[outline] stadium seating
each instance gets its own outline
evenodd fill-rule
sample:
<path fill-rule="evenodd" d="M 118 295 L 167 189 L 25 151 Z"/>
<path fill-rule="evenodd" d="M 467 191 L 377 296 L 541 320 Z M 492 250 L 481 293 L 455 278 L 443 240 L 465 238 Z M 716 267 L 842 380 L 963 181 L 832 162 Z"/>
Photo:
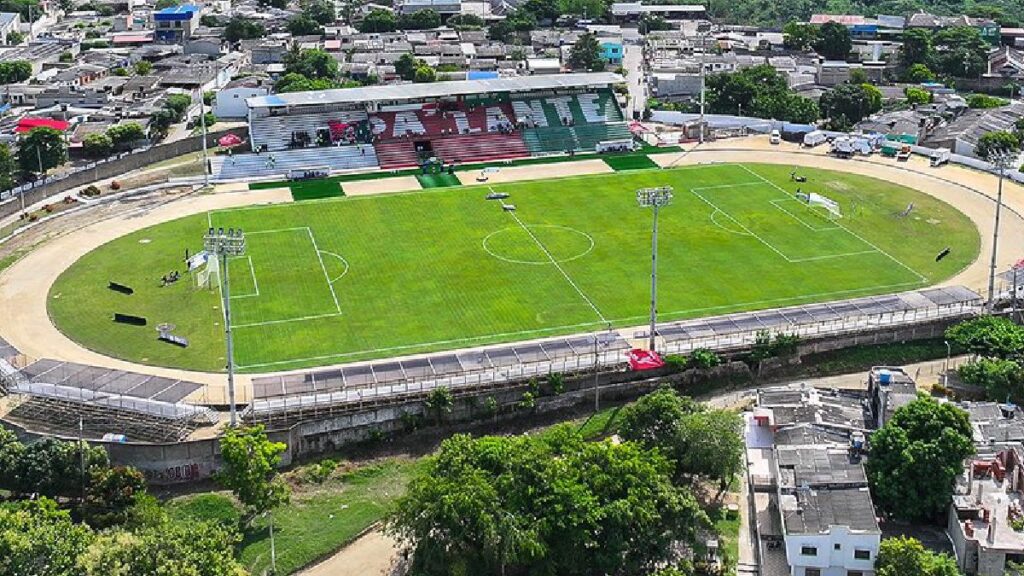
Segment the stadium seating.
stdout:
<path fill-rule="evenodd" d="M 325 113 L 269 116 L 253 118 L 251 125 L 252 132 L 251 141 L 256 145 L 265 145 L 267 150 L 272 151 L 288 150 L 294 132 L 304 132 L 314 139 L 318 129 L 329 129 L 329 123 L 336 122 L 354 124 L 367 121 L 367 113 L 350 111 Z"/>
<path fill-rule="evenodd" d="M 314 147 L 257 154 L 237 154 L 230 157 L 221 155 L 211 158 L 212 177 L 216 180 L 223 180 L 280 175 L 294 169 L 325 167 L 333 171 L 378 167 L 378 157 L 372 145 L 352 145 L 347 146 Z"/>
<path fill-rule="evenodd" d="M 498 131 L 499 126 L 510 125 L 514 122 L 513 108 L 509 104 L 493 103 L 485 106 L 460 107 L 443 111 L 435 107 L 411 110 L 380 112 L 370 115 L 368 119 L 372 131 L 379 141 L 401 138 L 429 139 L 456 134 L 476 133 L 481 134 Z"/>
<path fill-rule="evenodd" d="M 391 169 L 411 167 L 418 165 L 418 155 L 411 140 L 392 140 L 374 143 L 374 146 L 378 163 L 382 169 Z"/>
<path fill-rule="evenodd" d="M 524 141 L 531 154 L 543 154 L 563 152 L 569 150 L 593 152 L 598 142 L 612 140 L 627 139 L 631 137 L 628 127 L 623 123 L 615 124 L 586 124 L 569 127 L 561 126 L 552 126 L 541 128 L 534 128 L 523 130 L 522 135 Z"/>
<path fill-rule="evenodd" d="M 436 156 L 445 162 L 463 163 L 480 162 L 526 157 L 530 156 L 530 152 L 518 134 L 507 134 L 494 133 L 490 134 L 465 134 L 432 140 L 433 150 Z"/>
<path fill-rule="evenodd" d="M 566 120 L 571 119 L 574 124 L 607 123 L 623 121 L 623 116 L 611 91 L 600 91 L 595 93 L 587 93 L 575 95 L 564 95 L 530 99 L 516 100 L 512 101 L 512 108 L 518 121 L 539 127 L 560 126 L 564 125 Z"/>

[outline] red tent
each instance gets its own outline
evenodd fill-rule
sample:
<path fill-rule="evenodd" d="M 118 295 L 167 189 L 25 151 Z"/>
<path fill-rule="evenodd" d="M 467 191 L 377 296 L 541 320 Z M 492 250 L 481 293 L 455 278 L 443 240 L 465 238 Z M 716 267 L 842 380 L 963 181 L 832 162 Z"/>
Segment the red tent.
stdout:
<path fill-rule="evenodd" d="M 653 370 L 664 366 L 664 362 L 656 352 L 640 349 L 632 349 L 627 354 L 630 366 L 632 370 L 637 371 Z"/>
<path fill-rule="evenodd" d="M 218 139 L 218 144 L 223 147 L 231 147 L 239 145 L 243 143 L 243 139 L 240 137 L 232 133 L 230 133 Z"/>
<path fill-rule="evenodd" d="M 70 124 L 64 121 L 47 118 L 38 118 L 26 117 L 19 120 L 18 124 L 15 129 L 15 133 L 26 133 L 36 128 L 49 128 L 61 131 L 65 131 L 69 128 Z"/>

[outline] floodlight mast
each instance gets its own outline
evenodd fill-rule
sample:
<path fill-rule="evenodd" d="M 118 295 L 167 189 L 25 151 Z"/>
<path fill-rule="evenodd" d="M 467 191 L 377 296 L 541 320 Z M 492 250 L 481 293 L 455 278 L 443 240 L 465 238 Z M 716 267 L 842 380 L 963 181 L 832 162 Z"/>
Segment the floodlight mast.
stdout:
<path fill-rule="evenodd" d="M 999 152 L 989 161 L 998 168 L 998 183 L 996 205 L 994 223 L 990 269 L 988 289 L 988 308 L 990 312 L 994 310 L 995 304 L 995 282 L 997 263 L 997 258 L 998 240 L 1002 202 L 1002 198 L 1003 182 L 1008 164 L 1016 159 L 1016 155 L 1008 150 Z"/>
<path fill-rule="evenodd" d="M 245 253 L 246 242 L 242 229 L 224 228 L 215 229 L 211 227 L 204 237 L 204 246 L 209 255 L 220 259 L 220 264 L 218 272 L 220 276 L 222 304 L 224 315 L 227 356 L 228 396 L 230 415 L 230 424 L 233 428 L 237 422 L 237 415 L 234 384 L 234 373 L 233 340 L 231 319 L 229 275 L 227 261 L 229 256 L 240 256 Z"/>
<path fill-rule="evenodd" d="M 639 205 L 644 208 L 653 207 L 652 245 L 651 290 L 649 340 L 649 349 L 653 352 L 656 348 L 657 293 L 657 265 L 658 243 L 658 219 L 660 207 L 669 205 L 673 197 L 673 187 L 665 186 L 666 187 L 647 188 L 636 190 L 636 198 Z"/>

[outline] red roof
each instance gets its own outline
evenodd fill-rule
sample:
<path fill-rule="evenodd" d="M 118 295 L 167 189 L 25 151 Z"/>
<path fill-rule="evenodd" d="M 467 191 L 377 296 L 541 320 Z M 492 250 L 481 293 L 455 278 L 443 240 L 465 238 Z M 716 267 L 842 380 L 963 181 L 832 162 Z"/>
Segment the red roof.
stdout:
<path fill-rule="evenodd" d="M 69 126 L 68 122 L 46 118 L 31 118 L 27 117 L 21 119 L 15 129 L 15 133 L 25 133 L 37 128 L 49 128 L 61 131 L 67 130 Z"/>

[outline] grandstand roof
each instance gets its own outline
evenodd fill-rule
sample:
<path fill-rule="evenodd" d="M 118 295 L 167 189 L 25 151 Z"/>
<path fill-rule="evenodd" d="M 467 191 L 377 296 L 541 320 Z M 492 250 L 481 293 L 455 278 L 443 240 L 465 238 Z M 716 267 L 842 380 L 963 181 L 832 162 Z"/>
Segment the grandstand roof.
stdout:
<path fill-rule="evenodd" d="M 396 101 L 482 93 L 513 92 L 604 85 L 624 82 L 623 77 L 615 73 L 599 72 L 475 80 L 451 81 L 417 84 L 399 84 L 277 94 L 248 98 L 246 102 L 249 108 L 269 108 L 293 106 L 353 103 L 376 101 Z"/>

